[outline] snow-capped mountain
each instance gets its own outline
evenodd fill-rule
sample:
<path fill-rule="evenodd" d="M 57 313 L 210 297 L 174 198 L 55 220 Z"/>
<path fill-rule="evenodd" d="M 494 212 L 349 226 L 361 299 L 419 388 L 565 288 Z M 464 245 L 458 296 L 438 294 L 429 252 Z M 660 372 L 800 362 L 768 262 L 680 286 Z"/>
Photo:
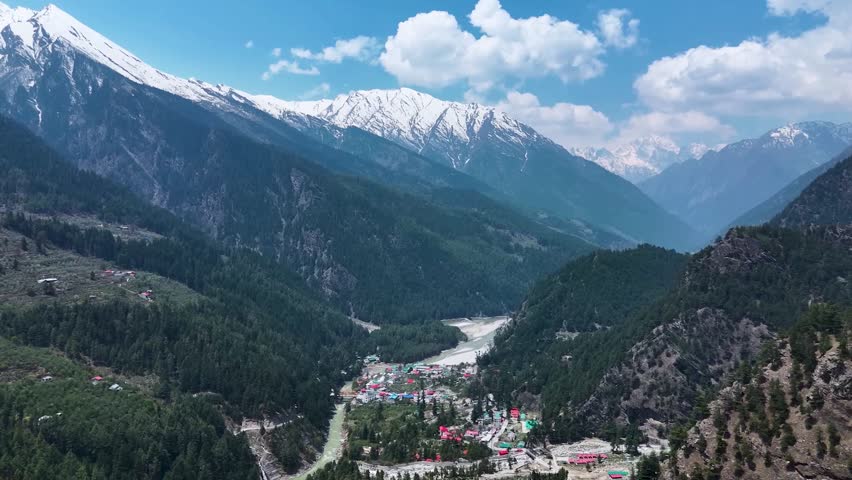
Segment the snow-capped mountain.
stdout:
<path fill-rule="evenodd" d="M 612 149 L 591 147 L 570 149 L 572 153 L 594 162 L 632 182 L 637 183 L 658 174 L 673 164 L 689 160 L 701 158 L 707 151 L 720 149 L 724 146 L 711 147 L 698 143 L 692 143 L 685 147 L 680 147 L 672 140 L 666 137 L 654 135 L 637 139 L 632 142 L 618 146 Z"/>
<path fill-rule="evenodd" d="M 410 89 L 359 92 L 322 102 L 289 102 L 265 95 L 253 95 L 224 85 L 177 77 L 155 68 L 53 5 L 39 11 L 1 6 L 0 11 L 0 112 L 20 121 L 82 167 L 123 182 L 157 205 L 169 205 L 181 192 L 166 173 L 185 164 L 184 151 L 180 133 L 182 128 L 230 128 L 260 142 L 285 145 L 299 155 L 320 160 L 331 170 L 361 176 L 409 190 L 446 187 L 476 190 L 530 212 L 579 222 L 632 241 L 644 241 L 677 247 L 694 234 L 687 226 L 657 206 L 638 189 L 596 165 L 571 154 L 531 128 L 490 107 L 443 101 Z"/>
<path fill-rule="evenodd" d="M 250 97 L 256 105 L 275 116 L 285 115 L 289 112 L 296 112 L 323 119 L 341 127 L 357 127 L 387 139 L 424 155 L 441 158 L 457 169 L 465 169 L 474 156 L 472 148 L 480 138 L 495 134 L 490 140 L 517 146 L 537 142 L 550 142 L 530 127 L 519 122 L 494 108 L 472 103 L 464 103 L 445 101 L 408 88 L 390 90 L 376 90 L 356 91 L 325 100 L 292 102 L 278 100 L 273 97 Z M 525 165 L 521 163 L 519 167 L 522 171 Z"/>
<path fill-rule="evenodd" d="M 735 219 L 770 197 L 801 175 L 828 161 L 852 143 L 852 123 L 839 124 L 816 121 L 789 124 L 772 130 L 757 138 L 743 140 L 729 145 L 718 151 L 709 151 L 698 161 L 677 164 L 658 175 L 641 183 L 640 187 L 660 204 L 713 236 Z"/>
<path fill-rule="evenodd" d="M 351 92 L 332 99 L 314 101 L 290 102 L 268 97 L 250 96 L 252 103 L 274 116 L 282 117 L 296 112 L 325 120 L 339 127 L 356 127 L 387 139 L 471 175 L 515 199 L 518 204 L 538 210 L 553 211 L 605 225 L 622 235 L 636 239 L 635 232 L 645 229 L 634 222 L 637 217 L 646 215 L 657 208 L 636 197 L 639 203 L 623 211 L 604 209 L 603 205 L 635 196 L 632 187 L 547 138 L 496 108 L 477 104 L 445 101 L 408 88 L 391 90 L 372 90 Z M 654 152 L 664 150 L 663 139 L 656 139 L 657 145 L 637 143 L 632 148 L 664 164 L 662 156 Z M 601 198 L 602 191 L 588 188 L 593 184 L 607 184 L 606 188 L 614 198 Z M 615 225 L 631 225 L 627 230 Z M 662 224 L 670 224 L 671 219 L 665 219 Z"/>

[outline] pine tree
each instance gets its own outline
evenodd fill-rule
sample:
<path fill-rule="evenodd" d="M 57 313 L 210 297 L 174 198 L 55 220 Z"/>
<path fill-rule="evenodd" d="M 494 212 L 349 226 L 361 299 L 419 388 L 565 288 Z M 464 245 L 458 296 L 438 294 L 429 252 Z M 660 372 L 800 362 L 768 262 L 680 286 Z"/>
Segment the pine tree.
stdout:
<path fill-rule="evenodd" d="M 837 457 L 837 451 L 836 447 L 840 444 L 841 437 L 837 429 L 833 423 L 829 423 L 827 430 L 829 446 L 829 452 L 832 457 Z"/>
<path fill-rule="evenodd" d="M 827 447 L 825 442 L 823 433 L 822 428 L 817 428 L 816 435 L 816 454 L 819 459 L 825 458 L 824 457 L 827 452 Z"/>

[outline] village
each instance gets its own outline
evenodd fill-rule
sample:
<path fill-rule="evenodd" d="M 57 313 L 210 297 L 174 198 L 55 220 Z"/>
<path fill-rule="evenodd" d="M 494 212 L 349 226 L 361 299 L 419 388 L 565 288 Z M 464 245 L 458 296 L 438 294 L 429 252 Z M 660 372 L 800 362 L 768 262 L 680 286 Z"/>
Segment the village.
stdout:
<path fill-rule="evenodd" d="M 533 473 L 556 473 L 564 469 L 572 479 L 629 479 L 639 456 L 614 451 L 608 442 L 592 439 L 574 444 L 541 446 L 541 442 L 530 442 L 528 437 L 539 421 L 540 412 L 526 411 L 518 406 L 499 405 L 491 394 L 473 391 L 478 372 L 475 363 L 427 363 L 399 364 L 383 363 L 378 356 L 368 356 L 364 361 L 364 371 L 340 394 L 346 405 L 347 450 L 351 458 L 358 461 L 362 471 L 383 472 L 385 478 L 401 478 L 447 468 L 466 469 L 477 468 L 483 478 L 503 478 L 526 477 Z M 654 451 L 661 447 L 642 446 L 643 451 Z"/>

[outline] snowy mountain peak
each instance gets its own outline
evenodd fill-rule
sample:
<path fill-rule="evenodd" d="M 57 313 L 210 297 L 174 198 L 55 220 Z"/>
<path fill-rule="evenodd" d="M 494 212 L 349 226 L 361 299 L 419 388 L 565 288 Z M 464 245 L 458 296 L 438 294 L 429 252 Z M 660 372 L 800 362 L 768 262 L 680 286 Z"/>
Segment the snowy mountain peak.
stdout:
<path fill-rule="evenodd" d="M 0 48 L 9 49 L 23 58 L 28 58 L 35 70 L 39 69 L 39 63 L 49 56 L 45 54 L 57 50 L 82 54 L 136 83 L 153 87 L 195 101 L 204 101 L 212 103 L 222 103 L 221 95 L 225 92 L 231 93 L 231 89 L 218 87 L 202 82 L 180 78 L 153 68 L 131 53 L 84 24 L 55 5 L 49 5 L 38 11 L 22 8 L 13 8 L 0 4 Z"/>
<path fill-rule="evenodd" d="M 694 143 L 682 148 L 675 143 L 671 138 L 658 135 L 652 135 L 636 139 L 632 142 L 616 146 L 610 149 L 600 148 L 572 149 L 572 153 L 599 164 L 606 169 L 623 177 L 633 182 L 638 182 L 655 175 L 675 163 L 702 157 L 711 148 L 703 144 Z"/>
<path fill-rule="evenodd" d="M 852 142 L 852 123 L 838 124 L 822 121 L 811 121 L 807 122 L 791 123 L 772 130 L 763 136 L 764 142 L 764 148 L 780 147 L 781 148 L 791 147 L 800 144 L 816 141 L 820 137 L 832 137 L 847 142 Z"/>
<path fill-rule="evenodd" d="M 269 96 L 246 96 L 258 108 L 279 118 L 295 112 L 319 118 L 341 127 L 357 127 L 422 153 L 426 151 L 444 151 L 446 160 L 456 168 L 463 168 L 470 159 L 468 150 L 473 142 L 486 132 L 497 140 L 519 148 L 526 142 L 537 140 L 547 141 L 532 129 L 493 107 L 476 104 L 445 101 L 409 88 L 386 90 L 362 90 L 339 95 L 335 98 L 313 101 L 285 101 Z"/>
<path fill-rule="evenodd" d="M 776 143 L 791 145 L 795 144 L 797 137 L 803 137 L 802 140 L 808 139 L 809 135 L 795 124 L 789 124 L 778 128 L 770 132 L 769 135 Z"/>

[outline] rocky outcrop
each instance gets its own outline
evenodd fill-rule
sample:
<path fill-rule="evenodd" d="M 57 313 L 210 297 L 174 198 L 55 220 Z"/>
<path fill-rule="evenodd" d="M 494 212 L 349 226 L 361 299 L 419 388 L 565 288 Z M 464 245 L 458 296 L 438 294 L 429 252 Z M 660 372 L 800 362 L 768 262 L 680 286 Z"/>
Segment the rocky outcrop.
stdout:
<path fill-rule="evenodd" d="M 669 423 L 681 420 L 689 414 L 696 398 L 702 390 L 714 385 L 744 359 L 752 358 L 759 350 L 761 344 L 772 336 L 766 326 L 746 318 L 732 319 L 722 310 L 702 308 L 681 315 L 671 322 L 658 326 L 644 339 L 632 347 L 625 361 L 610 370 L 602 380 L 595 393 L 581 408 L 579 414 L 597 424 L 604 424 L 607 419 L 616 419 L 622 423 L 640 423 L 653 419 Z"/>
<path fill-rule="evenodd" d="M 781 352 L 780 360 L 774 367 L 766 365 L 748 382 L 737 381 L 722 390 L 717 399 L 710 404 L 711 417 L 696 424 L 688 433 L 683 447 L 676 452 L 675 461 L 665 472 L 664 478 L 704 478 L 737 479 L 822 479 L 845 480 L 852 479 L 852 422 L 852 359 L 842 353 L 836 342 L 827 352 L 818 355 L 816 368 L 811 376 L 804 379 L 801 389 L 796 389 L 790 349 L 786 346 Z M 786 420 L 778 409 L 782 404 L 788 413 Z M 761 435 L 762 429 L 769 429 L 769 434 Z M 768 419 L 763 427 L 761 418 Z"/>

